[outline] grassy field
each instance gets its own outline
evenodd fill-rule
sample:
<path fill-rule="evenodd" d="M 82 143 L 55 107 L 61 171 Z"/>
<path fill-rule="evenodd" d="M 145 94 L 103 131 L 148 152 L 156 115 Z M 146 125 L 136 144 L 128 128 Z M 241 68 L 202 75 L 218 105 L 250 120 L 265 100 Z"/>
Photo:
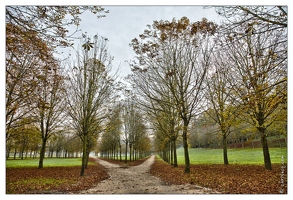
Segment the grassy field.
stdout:
<path fill-rule="evenodd" d="M 52 167 L 71 166 L 81 166 L 81 158 L 45 158 L 43 162 L 43 166 L 46 167 Z M 38 167 L 39 159 L 40 158 L 35 158 L 37 159 L 27 159 L 19 160 L 21 159 L 14 160 L 12 159 L 6 160 L 6 167 L 8 168 L 15 167 L 13 168 L 22 167 Z"/>
<path fill-rule="evenodd" d="M 261 148 L 254 148 L 256 149 L 248 148 L 243 149 L 228 149 L 228 159 L 230 164 L 263 164 L 263 153 Z M 191 148 L 189 150 L 190 164 L 223 164 L 223 149 L 199 149 Z M 287 148 L 269 148 L 272 163 L 282 163 L 282 155 L 284 158 L 283 162 L 287 164 Z M 177 151 L 178 164 L 184 164 L 184 152 L 183 148 L 179 148 Z"/>

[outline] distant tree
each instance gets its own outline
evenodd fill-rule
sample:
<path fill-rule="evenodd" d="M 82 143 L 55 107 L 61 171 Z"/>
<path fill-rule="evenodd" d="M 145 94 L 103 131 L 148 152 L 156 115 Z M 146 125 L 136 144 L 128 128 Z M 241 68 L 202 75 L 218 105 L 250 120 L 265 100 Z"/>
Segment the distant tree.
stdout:
<path fill-rule="evenodd" d="M 181 123 L 180 118 L 178 115 L 178 113 L 171 104 L 171 101 L 170 104 L 164 104 L 158 105 L 152 104 L 153 108 L 148 111 L 149 117 L 153 127 L 155 131 L 155 137 L 159 140 L 161 140 L 160 146 L 162 146 L 166 147 L 162 150 L 165 151 L 170 151 L 170 159 L 166 159 L 169 163 L 175 167 L 179 166 L 178 165 L 177 160 L 177 145 L 176 141 L 177 141 L 179 134 L 180 129 L 181 131 Z"/>
<path fill-rule="evenodd" d="M 114 107 L 111 113 L 109 114 L 105 129 L 103 132 L 101 142 L 100 150 L 103 152 L 109 152 L 110 158 L 115 159 L 115 153 L 117 158 L 118 158 L 118 150 L 119 148 L 120 159 L 121 157 L 121 142 L 120 144 L 122 131 L 121 132 L 122 126 L 122 121 L 121 116 L 122 108 L 120 104 L 118 104 L 118 105 Z"/>
<path fill-rule="evenodd" d="M 7 158 L 8 160 L 11 149 L 12 148 L 16 149 L 19 153 L 20 158 L 23 159 L 25 153 L 25 157 L 27 157 L 29 150 L 32 154 L 33 150 L 35 155 L 37 149 L 41 142 L 39 135 L 39 129 L 38 129 L 30 118 L 22 118 L 22 119 L 18 121 L 15 127 L 11 128 L 10 138 L 6 144 L 6 160 Z"/>

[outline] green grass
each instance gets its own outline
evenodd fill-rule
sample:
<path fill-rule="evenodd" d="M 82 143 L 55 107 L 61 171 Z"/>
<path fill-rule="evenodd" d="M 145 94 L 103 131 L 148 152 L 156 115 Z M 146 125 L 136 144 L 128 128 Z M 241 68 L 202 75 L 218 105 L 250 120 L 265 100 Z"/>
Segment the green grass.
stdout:
<path fill-rule="evenodd" d="M 18 181 L 13 184 L 17 184 L 15 185 L 19 184 L 23 184 L 27 185 L 28 184 L 40 186 L 38 185 L 53 185 L 58 186 L 65 183 L 68 183 L 68 179 L 63 179 L 47 178 L 29 178 L 27 179 Z M 70 182 L 74 183 L 73 181 Z"/>
<path fill-rule="evenodd" d="M 81 162 L 81 158 L 45 158 L 43 162 L 43 166 L 46 167 L 69 166 L 80 166 L 82 161 Z M 39 159 L 40 158 L 35 158 L 37 159 L 27 159 L 19 160 L 21 159 L 14 160 L 10 159 L 6 160 L 6 166 L 7 168 L 14 167 L 38 167 Z"/>
<path fill-rule="evenodd" d="M 263 157 L 263 153 L 261 148 L 247 148 L 245 149 L 228 149 L 228 156 L 229 164 L 264 164 Z M 189 151 L 190 164 L 223 164 L 223 149 L 199 149 L 191 148 Z M 287 164 L 287 148 L 270 148 L 269 150 L 272 164 L 278 163 L 282 163 L 282 155 L 284 158 L 283 162 Z M 184 164 L 184 152 L 183 148 L 177 149 L 177 154 L 178 164 Z"/>

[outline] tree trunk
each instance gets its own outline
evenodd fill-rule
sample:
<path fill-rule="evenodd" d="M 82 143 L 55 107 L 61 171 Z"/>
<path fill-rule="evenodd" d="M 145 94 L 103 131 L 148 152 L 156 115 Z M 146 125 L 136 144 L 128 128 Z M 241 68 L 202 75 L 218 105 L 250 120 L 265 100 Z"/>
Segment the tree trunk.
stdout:
<path fill-rule="evenodd" d="M 166 153 L 166 149 L 164 147 L 163 152 L 163 159 L 166 163 L 167 162 Z"/>
<path fill-rule="evenodd" d="M 10 149 L 9 147 L 6 151 L 6 159 L 8 159 L 10 154 Z"/>
<path fill-rule="evenodd" d="M 46 142 L 46 138 L 43 138 L 42 140 L 42 144 L 40 154 L 39 164 L 38 168 L 41 169 L 39 168 L 43 168 L 43 161 L 45 156 Z"/>
<path fill-rule="evenodd" d="M 116 160 L 120 159 L 118 157 L 118 148 L 116 146 Z"/>
<path fill-rule="evenodd" d="M 87 134 L 86 134 L 82 137 L 84 137 L 83 140 L 83 151 L 82 160 L 82 164 L 81 169 L 80 176 L 84 176 L 85 166 L 86 166 L 87 152 Z"/>
<path fill-rule="evenodd" d="M 166 157 L 166 162 L 170 163 L 169 160 L 169 145 L 167 145 L 166 149 L 165 147 Z"/>
<path fill-rule="evenodd" d="M 186 120 L 184 120 L 184 125 L 182 137 L 183 137 L 183 144 L 184 150 L 185 166 L 184 173 L 185 173 L 189 174 L 190 172 L 190 163 L 188 149 L 187 134 L 187 128 L 188 122 L 187 124 Z"/>
<path fill-rule="evenodd" d="M 127 150 L 128 142 L 126 141 L 125 154 L 125 163 L 127 163 Z"/>
<path fill-rule="evenodd" d="M 86 170 L 88 168 L 89 156 L 90 152 L 89 145 L 87 145 L 86 157 L 85 168 Z"/>
<path fill-rule="evenodd" d="M 228 165 L 229 164 L 228 161 L 227 146 L 227 138 L 225 134 L 223 136 L 223 153 L 224 161 L 224 165 Z"/>
<path fill-rule="evenodd" d="M 24 156 L 24 149 L 22 149 L 21 152 L 21 160 L 23 160 Z"/>
<path fill-rule="evenodd" d="M 270 170 L 272 170 L 271 160 L 270 157 L 268 145 L 267 140 L 266 134 L 265 136 L 264 131 L 266 130 L 260 130 L 261 137 L 261 141 L 263 152 L 265 167 L 265 169 Z"/>
<path fill-rule="evenodd" d="M 122 154 L 121 149 L 121 145 L 119 145 L 119 152 L 120 156 L 119 154 L 120 158 L 120 163 L 122 160 Z"/>
<path fill-rule="evenodd" d="M 174 158 L 174 167 L 178 167 L 177 159 L 177 155 L 176 144 L 176 139 L 174 139 L 173 142 Z"/>
<path fill-rule="evenodd" d="M 129 147 L 130 157 L 129 155 L 130 158 L 129 159 L 131 163 L 132 157 L 132 145 L 130 143 Z"/>
<path fill-rule="evenodd" d="M 17 148 L 15 148 L 14 151 L 14 157 L 13 155 L 15 161 L 16 158 Z"/>
<path fill-rule="evenodd" d="M 174 148 L 173 145 L 173 141 L 171 141 L 170 144 L 170 152 L 171 162 L 170 163 L 173 167 L 174 163 L 174 159 L 172 158 L 174 158 L 173 155 L 173 151 L 174 153 L 173 148 Z"/>

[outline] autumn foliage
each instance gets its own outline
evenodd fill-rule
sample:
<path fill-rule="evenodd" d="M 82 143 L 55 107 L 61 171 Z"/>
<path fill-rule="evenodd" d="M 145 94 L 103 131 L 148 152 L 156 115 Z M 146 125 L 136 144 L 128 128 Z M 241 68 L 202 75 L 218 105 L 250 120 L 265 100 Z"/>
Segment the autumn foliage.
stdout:
<path fill-rule="evenodd" d="M 176 168 L 157 158 L 150 171 L 152 175 L 160 177 L 166 184 L 192 184 L 210 188 L 219 192 L 226 194 L 287 194 L 287 165 L 277 164 L 273 164 L 273 170 L 264 170 L 262 165 L 232 165 L 210 164 L 204 164 L 190 165 L 190 174 L 184 174 L 184 166 L 180 165 Z"/>
<path fill-rule="evenodd" d="M 49 193 L 53 194 L 78 193 L 83 190 L 86 190 L 93 187 L 101 181 L 106 179 L 109 177 L 107 173 L 101 165 L 95 163 L 94 165 L 89 165 L 85 172 L 85 176 L 79 176 L 80 166 L 64 167 L 46 167 L 41 169 L 33 168 L 6 168 L 6 194 L 44 194 Z"/>

